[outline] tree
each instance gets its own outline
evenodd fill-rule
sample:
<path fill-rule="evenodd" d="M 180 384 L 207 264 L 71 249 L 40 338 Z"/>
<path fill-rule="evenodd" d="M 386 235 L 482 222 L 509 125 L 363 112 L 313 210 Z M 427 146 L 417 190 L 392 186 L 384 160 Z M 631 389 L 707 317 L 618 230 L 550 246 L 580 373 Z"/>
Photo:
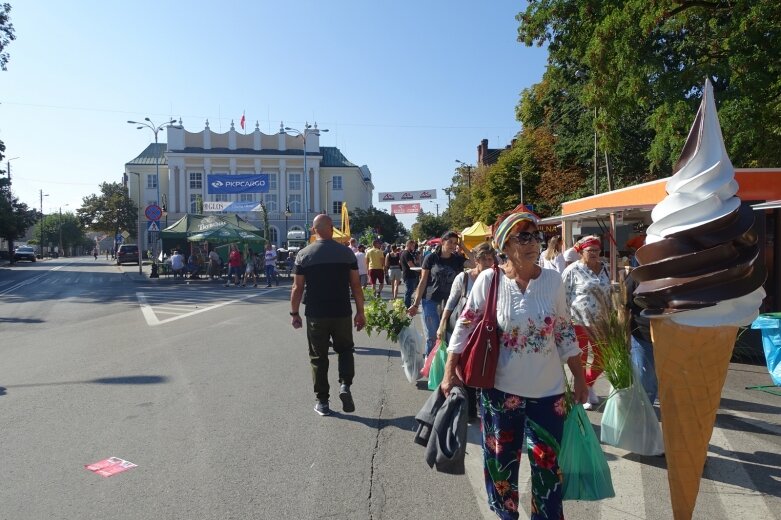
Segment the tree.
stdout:
<path fill-rule="evenodd" d="M 72 212 L 68 212 L 63 214 L 56 213 L 45 215 L 41 222 L 40 218 L 33 228 L 31 243 L 40 244 L 41 235 L 41 226 L 43 226 L 43 238 L 44 246 L 60 246 L 60 236 L 62 239 L 62 249 L 65 251 L 72 247 L 82 246 L 90 243 L 86 236 L 77 216 Z"/>
<path fill-rule="evenodd" d="M 363 234 L 367 229 L 371 230 L 373 235 L 388 243 L 394 243 L 403 240 L 408 234 L 407 230 L 397 219 L 394 215 L 390 215 L 387 211 L 378 209 L 374 207 L 370 207 L 366 210 L 357 208 L 349 212 L 350 223 L 350 227 L 354 235 L 359 236 Z"/>
<path fill-rule="evenodd" d="M 22 236 L 34 221 L 35 213 L 12 195 L 10 176 L 8 179 L 0 179 L 0 228 L 0 237 L 5 238 L 9 243 L 9 256 L 13 262 L 13 241 Z M 0 69 L 6 71 L 9 54 L 3 50 L 15 39 L 14 25 L 10 23 L 10 15 L 11 7 L 9 3 L 2 3 L 0 7 Z M 5 147 L 4 143 L 0 140 L 0 164 L 4 157 Z M 7 173 L 0 169 L 0 174 Z"/>
<path fill-rule="evenodd" d="M 532 1 L 519 16 L 518 40 L 529 46 L 547 44 L 550 56 L 543 81 L 546 85 L 529 106 L 516 112 L 525 126 L 547 126 L 559 139 L 555 152 L 565 167 L 583 168 L 589 162 L 582 141 L 583 134 L 598 137 L 598 161 L 603 162 L 606 153 L 618 185 L 670 174 L 696 110 L 705 76 L 712 79 L 725 140 L 733 164 L 749 167 L 777 165 L 781 159 L 781 53 L 781 4 L 774 0 L 743 0 L 702 2 L 689 0 L 583 2 L 576 0 Z M 580 137 L 556 130 L 556 126 L 577 130 Z M 578 152 L 566 158 L 565 151 Z M 582 132 L 590 124 L 592 132 Z"/>
<path fill-rule="evenodd" d="M 38 215 L 34 209 L 30 209 L 26 204 L 19 201 L 12 193 L 10 187 L 10 181 L 7 179 L 0 179 L 0 236 L 8 241 L 10 258 L 13 259 L 13 241 L 24 236 L 29 228 L 35 223 Z M 4 150 L 4 147 L 0 141 L 0 151 Z M 0 152 L 0 160 L 2 160 L 2 155 Z"/>
<path fill-rule="evenodd" d="M 416 222 L 412 227 L 412 238 L 418 241 L 422 241 L 431 238 L 439 237 L 449 230 L 448 222 L 441 216 L 438 217 L 430 213 L 420 212 L 418 215 Z"/>
<path fill-rule="evenodd" d="M 94 194 L 83 198 L 83 205 L 76 212 L 82 227 L 95 231 L 105 232 L 113 236 L 123 230 L 128 231 L 132 237 L 136 237 L 137 231 L 138 208 L 128 195 L 127 189 L 121 182 L 109 183 L 104 182 L 100 184 L 101 195 Z"/>
<path fill-rule="evenodd" d="M 15 39 L 15 34 L 13 25 L 10 21 L 10 17 L 11 5 L 7 3 L 0 4 L 0 70 L 7 71 L 7 63 L 9 59 L 9 54 L 3 50 Z"/>

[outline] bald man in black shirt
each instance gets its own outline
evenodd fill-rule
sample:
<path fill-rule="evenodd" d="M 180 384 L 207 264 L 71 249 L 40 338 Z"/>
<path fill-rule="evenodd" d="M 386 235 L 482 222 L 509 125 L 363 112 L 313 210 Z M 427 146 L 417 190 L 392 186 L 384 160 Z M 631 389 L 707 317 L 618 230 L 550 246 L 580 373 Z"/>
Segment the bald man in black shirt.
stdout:
<path fill-rule="evenodd" d="M 331 343 L 338 356 L 338 367 L 340 387 L 339 395 L 344 412 L 353 412 L 355 407 L 350 388 L 354 375 L 354 344 L 352 334 L 352 324 L 359 332 L 365 324 L 363 293 L 361 289 L 356 257 L 351 249 L 334 241 L 332 219 L 326 215 L 318 215 L 313 222 L 313 231 L 317 237 L 316 241 L 298 252 L 293 269 L 294 280 L 291 292 L 291 325 L 297 329 L 303 327 L 299 309 L 305 289 L 306 293 L 305 311 L 310 360 L 316 398 L 315 411 L 322 416 L 330 415 L 328 372 L 329 365 L 328 352 Z M 356 312 L 353 319 L 350 298 L 350 289 L 355 298 Z"/>

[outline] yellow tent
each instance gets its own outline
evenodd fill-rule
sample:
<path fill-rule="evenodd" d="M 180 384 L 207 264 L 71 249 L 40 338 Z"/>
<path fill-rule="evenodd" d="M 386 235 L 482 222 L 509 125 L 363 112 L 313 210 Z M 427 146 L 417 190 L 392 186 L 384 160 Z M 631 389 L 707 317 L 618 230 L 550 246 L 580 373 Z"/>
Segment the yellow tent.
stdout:
<path fill-rule="evenodd" d="M 490 228 L 481 222 L 479 221 L 462 231 L 463 242 L 469 252 L 470 250 L 482 242 L 490 240 L 492 234 Z"/>
<path fill-rule="evenodd" d="M 333 228 L 333 240 L 346 245 L 348 244 L 351 237 L 341 232 L 338 228 Z M 309 240 L 310 244 L 316 240 L 316 236 L 312 233 Z"/>

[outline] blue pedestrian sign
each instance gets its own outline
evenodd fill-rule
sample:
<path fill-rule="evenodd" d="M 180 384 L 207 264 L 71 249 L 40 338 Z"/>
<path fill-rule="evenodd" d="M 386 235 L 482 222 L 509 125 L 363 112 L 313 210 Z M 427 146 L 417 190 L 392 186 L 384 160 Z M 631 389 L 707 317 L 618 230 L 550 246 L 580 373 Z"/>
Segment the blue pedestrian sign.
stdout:
<path fill-rule="evenodd" d="M 115 243 L 120 244 L 124 243 L 123 242 L 123 237 L 121 234 L 117 234 L 115 237 Z"/>
<path fill-rule="evenodd" d="M 158 224 L 158 221 L 154 220 L 151 220 L 147 222 L 147 230 L 151 232 L 159 232 L 160 228 Z"/>

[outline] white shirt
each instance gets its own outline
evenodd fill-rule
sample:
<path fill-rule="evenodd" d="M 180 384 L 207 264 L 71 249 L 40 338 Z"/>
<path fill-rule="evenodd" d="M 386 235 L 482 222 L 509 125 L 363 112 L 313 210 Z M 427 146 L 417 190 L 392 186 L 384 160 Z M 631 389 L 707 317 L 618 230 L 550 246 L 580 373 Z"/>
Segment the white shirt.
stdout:
<path fill-rule="evenodd" d="M 353 254 L 355 254 L 358 265 L 358 271 L 359 275 L 368 275 L 368 267 L 366 261 L 364 252 L 357 251 Z"/>
<path fill-rule="evenodd" d="M 543 251 L 540 256 L 539 261 L 540 266 L 546 269 L 551 269 L 556 271 L 561 274 L 567 266 L 567 263 L 562 253 L 558 253 L 553 260 L 548 260 L 545 256 L 547 251 Z"/>
<path fill-rule="evenodd" d="M 564 372 L 561 365 L 571 357 L 581 355 L 571 322 L 561 276 L 555 271 L 543 269 L 539 277 L 530 281 L 526 291 L 522 292 L 515 281 L 506 277 L 500 268 L 500 275 L 497 306 L 497 319 L 500 330 L 500 352 L 494 388 L 523 397 L 546 397 L 564 393 Z M 447 352 L 462 353 L 469 336 L 479 321 L 484 309 L 494 271 L 488 268 L 477 277 L 451 339 Z"/>
<path fill-rule="evenodd" d="M 176 270 L 183 269 L 184 265 L 184 256 L 178 253 L 175 253 L 171 258 L 171 265 L 172 269 Z"/>

